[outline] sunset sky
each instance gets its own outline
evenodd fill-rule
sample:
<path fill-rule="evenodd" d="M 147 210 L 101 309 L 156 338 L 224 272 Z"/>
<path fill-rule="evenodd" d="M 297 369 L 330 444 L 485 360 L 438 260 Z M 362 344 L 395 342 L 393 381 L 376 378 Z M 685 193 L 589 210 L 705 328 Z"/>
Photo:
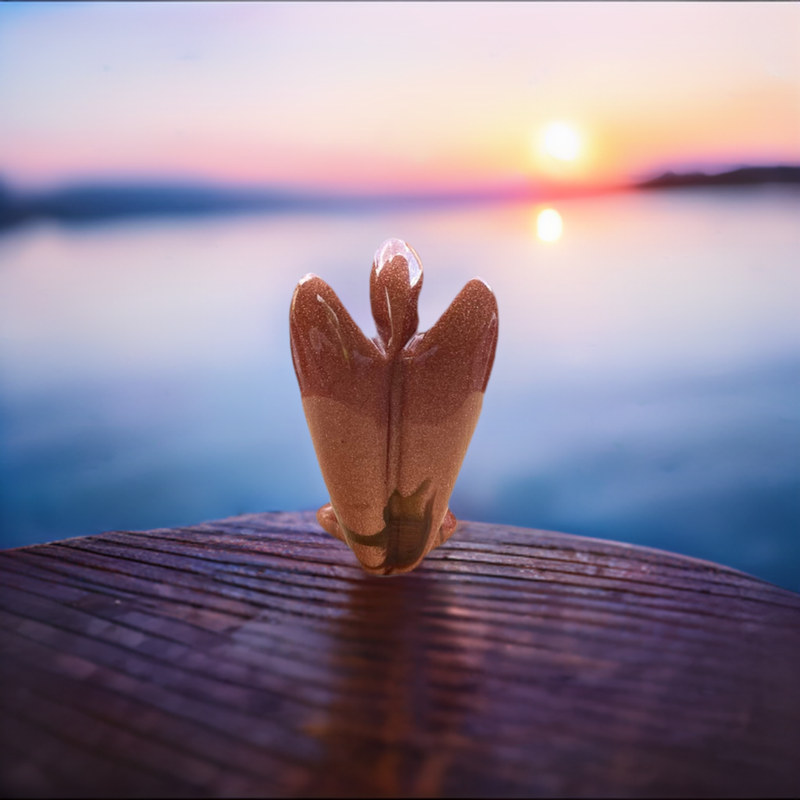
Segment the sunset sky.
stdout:
<path fill-rule="evenodd" d="M 384 191 L 519 185 L 545 179 L 585 182 L 618 182 L 649 176 L 667 169 L 722 168 L 740 164 L 800 163 L 800 6 L 795 3 L 565 3 L 346 3 L 4 4 L 0 4 L 0 176 L 18 185 L 43 186 L 72 180 L 181 178 L 312 188 Z"/>

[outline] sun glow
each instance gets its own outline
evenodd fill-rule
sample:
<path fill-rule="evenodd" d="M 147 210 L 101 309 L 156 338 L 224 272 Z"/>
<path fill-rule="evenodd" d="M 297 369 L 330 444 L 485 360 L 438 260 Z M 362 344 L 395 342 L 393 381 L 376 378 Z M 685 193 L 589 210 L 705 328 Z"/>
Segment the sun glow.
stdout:
<path fill-rule="evenodd" d="M 561 216 L 554 208 L 547 208 L 538 212 L 536 220 L 536 228 L 538 238 L 546 242 L 552 242 L 556 241 L 561 237 L 563 230 L 563 224 Z"/>
<path fill-rule="evenodd" d="M 545 130 L 543 136 L 543 148 L 548 155 L 561 161 L 574 161 L 581 154 L 581 139 L 576 129 L 566 123 L 556 122 L 549 125 Z"/>

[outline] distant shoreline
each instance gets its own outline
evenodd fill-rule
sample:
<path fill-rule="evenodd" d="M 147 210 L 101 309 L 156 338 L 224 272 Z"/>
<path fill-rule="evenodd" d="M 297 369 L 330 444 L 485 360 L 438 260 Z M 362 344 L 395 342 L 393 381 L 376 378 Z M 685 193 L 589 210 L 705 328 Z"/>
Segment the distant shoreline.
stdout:
<path fill-rule="evenodd" d="M 48 219 L 67 224 L 87 224 L 125 218 L 160 217 L 179 217 L 241 213 L 349 212 L 492 202 L 537 202 L 618 191 L 711 187 L 738 188 L 770 183 L 800 185 L 800 165 L 744 167 L 713 174 L 699 172 L 681 173 L 667 172 L 657 177 L 628 185 L 578 190 L 559 187 L 418 194 L 372 195 L 355 196 L 312 194 L 264 189 L 244 189 L 197 184 L 79 184 L 42 192 L 24 192 L 12 189 L 0 180 L 0 232 L 31 222 Z"/>
<path fill-rule="evenodd" d="M 667 172 L 655 178 L 634 184 L 631 188 L 638 189 L 650 189 L 696 187 L 732 187 L 749 186 L 768 183 L 800 184 L 800 166 L 786 165 L 777 166 L 743 167 L 714 174 L 700 172 L 682 173 Z"/>

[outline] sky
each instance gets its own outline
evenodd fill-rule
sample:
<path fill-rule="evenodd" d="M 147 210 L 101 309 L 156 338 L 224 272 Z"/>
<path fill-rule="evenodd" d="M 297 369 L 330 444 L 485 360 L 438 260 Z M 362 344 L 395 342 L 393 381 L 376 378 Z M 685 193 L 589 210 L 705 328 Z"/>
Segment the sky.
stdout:
<path fill-rule="evenodd" d="M 668 169 L 722 169 L 741 164 L 800 163 L 800 6 L 795 3 L 180 3 L 0 3 L 0 177 L 19 186 L 44 186 L 79 180 L 170 178 L 307 188 L 389 191 L 518 186 L 543 181 L 619 183 L 651 176 Z M 573 157 L 563 158 L 547 150 L 546 137 L 556 122 L 574 141 Z"/>

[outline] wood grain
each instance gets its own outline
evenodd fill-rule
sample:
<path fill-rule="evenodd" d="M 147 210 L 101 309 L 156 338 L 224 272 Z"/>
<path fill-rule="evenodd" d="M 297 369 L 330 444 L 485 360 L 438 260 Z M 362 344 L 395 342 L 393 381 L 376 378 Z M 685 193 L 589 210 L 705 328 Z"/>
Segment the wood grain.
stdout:
<path fill-rule="evenodd" d="M 320 530 L 311 512 L 247 515 L 188 528 L 113 533 L 0 552 L 1 788 L 5 796 L 650 796 L 798 796 L 800 792 L 800 596 L 719 565 L 643 548 L 569 535 L 467 522 L 413 573 L 393 578 L 373 578 L 359 569 L 350 550 Z"/>

